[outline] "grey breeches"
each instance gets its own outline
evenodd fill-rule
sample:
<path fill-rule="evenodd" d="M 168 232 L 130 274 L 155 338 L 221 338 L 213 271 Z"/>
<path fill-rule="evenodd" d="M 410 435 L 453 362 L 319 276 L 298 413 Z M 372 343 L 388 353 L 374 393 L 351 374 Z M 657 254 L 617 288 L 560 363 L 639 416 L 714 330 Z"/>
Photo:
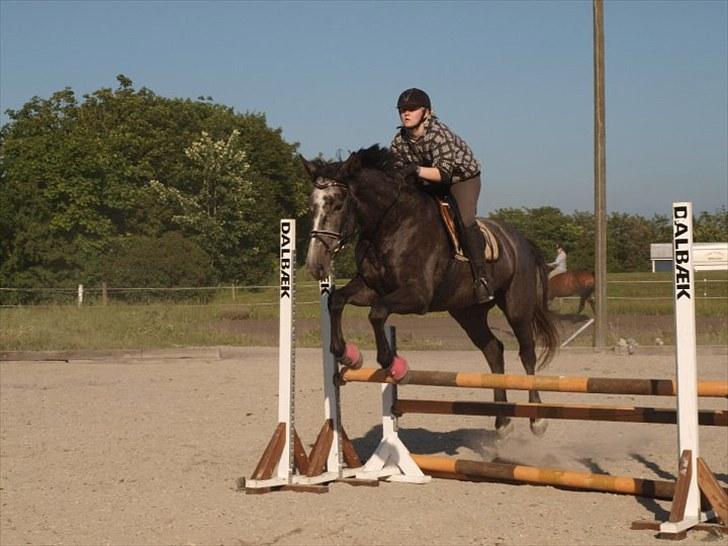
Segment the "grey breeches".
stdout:
<path fill-rule="evenodd" d="M 475 177 L 455 183 L 450 186 L 450 192 L 457 204 L 461 215 L 464 227 L 468 227 L 475 223 L 475 219 L 477 211 L 477 203 L 481 188 L 481 183 L 480 174 Z"/>

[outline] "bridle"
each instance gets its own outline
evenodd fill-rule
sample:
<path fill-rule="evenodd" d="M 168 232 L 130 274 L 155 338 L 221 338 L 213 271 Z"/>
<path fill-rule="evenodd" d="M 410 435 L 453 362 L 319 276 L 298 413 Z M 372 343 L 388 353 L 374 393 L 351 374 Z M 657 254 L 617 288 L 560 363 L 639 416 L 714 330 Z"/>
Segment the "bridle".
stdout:
<path fill-rule="evenodd" d="M 316 239 L 321 242 L 332 257 L 336 255 L 356 234 L 356 230 L 352 230 L 350 234 L 343 234 L 337 231 L 326 229 L 314 229 L 310 230 L 310 239 Z M 376 245 L 374 239 L 381 228 L 385 219 L 393 208 L 398 203 L 403 191 L 403 181 L 398 178 L 397 189 L 397 193 L 393 201 L 387 207 L 369 236 L 365 239 L 368 244 L 365 253 L 364 251 L 358 261 L 363 260 L 366 255 L 374 245 L 376 251 Z M 326 189 L 332 187 L 338 187 L 343 189 L 348 195 L 349 189 L 348 185 L 333 179 L 327 179 L 319 178 L 314 182 L 314 186 L 318 189 Z M 331 243 L 324 238 L 328 238 L 332 239 Z M 362 265 L 357 262 L 357 266 Z"/>
<path fill-rule="evenodd" d="M 333 257 L 337 254 L 352 237 L 353 234 L 344 234 L 339 231 L 328 229 L 311 229 L 310 234 L 310 239 L 316 239 L 325 247 L 327 252 Z M 318 189 L 325 189 L 333 187 L 342 188 L 347 195 L 349 190 L 347 185 L 341 182 L 331 179 L 318 178 L 313 185 Z M 341 222 L 343 227 L 345 222 Z"/>

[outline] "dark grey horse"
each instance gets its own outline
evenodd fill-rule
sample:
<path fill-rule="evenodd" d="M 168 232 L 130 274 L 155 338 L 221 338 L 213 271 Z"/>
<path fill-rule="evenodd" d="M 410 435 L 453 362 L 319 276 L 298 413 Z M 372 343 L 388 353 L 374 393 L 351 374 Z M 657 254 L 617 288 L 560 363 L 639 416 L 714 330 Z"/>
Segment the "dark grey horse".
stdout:
<path fill-rule="evenodd" d="M 361 355 L 356 346 L 344 340 L 341 323 L 342 311 L 346 304 L 370 307 L 369 319 L 374 330 L 378 363 L 398 380 L 406 374 L 407 363 L 392 350 L 385 336 L 385 323 L 390 314 L 422 314 L 432 311 L 448 311 L 484 355 L 493 373 L 504 373 L 503 343 L 494 336 L 487 322 L 488 313 L 495 304 L 503 311 L 519 343 L 519 356 L 528 375 L 551 360 L 558 343 L 558 334 L 547 308 L 547 267 L 539 250 L 520 233 L 503 222 L 484 220 L 499 242 L 500 258 L 489 266 L 489 277 L 496 299 L 485 304 L 476 304 L 471 269 L 467 263 L 454 259 L 450 242 L 435 200 L 424 191 L 415 177 L 403 178 L 393 169 L 391 152 L 376 145 L 354 153 L 343 163 L 303 162 L 315 185 L 311 195 L 313 222 L 306 266 L 315 278 L 322 279 L 330 273 L 332 255 L 359 230 L 356 251 L 357 274 L 349 283 L 334 292 L 330 299 L 331 329 L 331 351 L 343 366 L 361 366 Z M 510 428 L 510 418 L 498 416 L 495 429 L 503 436 Z M 545 432 L 547 421 L 531 419 L 531 428 L 536 435 Z M 495 389 L 495 401 L 507 401 L 505 390 Z M 529 391 L 529 402 L 540 403 L 539 392 Z M 538 359 L 535 352 L 536 339 L 544 349 Z"/>

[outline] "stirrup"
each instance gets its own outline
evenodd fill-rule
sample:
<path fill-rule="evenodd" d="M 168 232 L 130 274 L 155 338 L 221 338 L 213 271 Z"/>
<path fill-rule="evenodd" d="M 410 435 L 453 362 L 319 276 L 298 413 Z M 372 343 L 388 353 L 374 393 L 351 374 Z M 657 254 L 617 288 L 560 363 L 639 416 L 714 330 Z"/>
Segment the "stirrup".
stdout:
<path fill-rule="evenodd" d="M 476 297 L 478 303 L 488 303 L 494 299 L 494 295 L 490 287 L 487 282 L 484 278 L 480 277 L 475 281 L 474 285 L 474 289 Z"/>

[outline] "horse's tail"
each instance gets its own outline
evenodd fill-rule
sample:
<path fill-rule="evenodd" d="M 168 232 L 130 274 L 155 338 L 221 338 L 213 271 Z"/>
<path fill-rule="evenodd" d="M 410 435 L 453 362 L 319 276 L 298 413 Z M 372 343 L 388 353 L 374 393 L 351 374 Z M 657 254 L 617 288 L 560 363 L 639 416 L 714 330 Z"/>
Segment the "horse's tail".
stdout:
<path fill-rule="evenodd" d="M 540 250 L 533 242 L 529 240 L 536 264 L 536 275 L 537 291 L 536 304 L 534 310 L 533 329 L 537 343 L 541 346 L 542 350 L 538 357 L 537 369 L 541 369 L 548 364 L 555 355 L 559 342 L 559 335 L 553 314 L 548 310 L 548 267 Z"/>

